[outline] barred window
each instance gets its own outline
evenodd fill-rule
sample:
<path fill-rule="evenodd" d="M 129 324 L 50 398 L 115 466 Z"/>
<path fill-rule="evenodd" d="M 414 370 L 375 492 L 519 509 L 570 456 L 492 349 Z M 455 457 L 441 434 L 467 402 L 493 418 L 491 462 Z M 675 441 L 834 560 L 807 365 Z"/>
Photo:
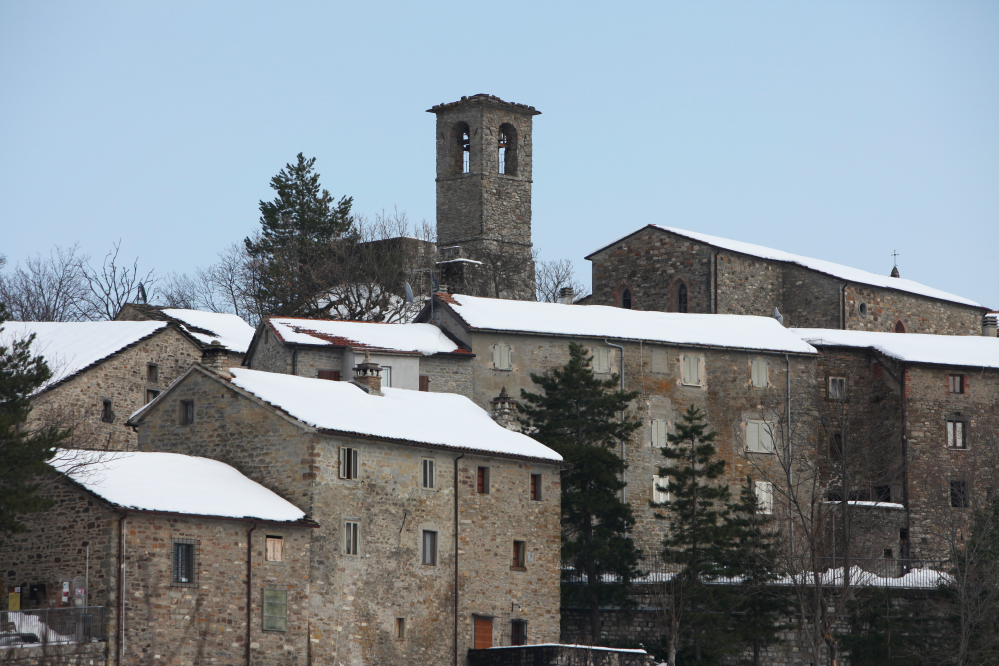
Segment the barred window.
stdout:
<path fill-rule="evenodd" d="M 969 504 L 968 483 L 964 480 L 952 480 L 950 483 L 950 494 L 951 506 L 957 508 L 967 508 Z"/>
<path fill-rule="evenodd" d="M 170 585 L 182 587 L 197 587 L 197 568 L 196 564 L 197 548 L 197 539 L 173 539 L 172 581 Z"/>
<path fill-rule="evenodd" d="M 107 423 L 113 423 L 116 417 L 112 407 L 112 400 L 106 399 L 102 401 L 101 421 Z"/>
<path fill-rule="evenodd" d="M 263 630 L 268 631 L 278 631 L 282 632 L 287 631 L 288 605 L 287 594 L 287 590 L 265 589 L 263 591 Z"/>

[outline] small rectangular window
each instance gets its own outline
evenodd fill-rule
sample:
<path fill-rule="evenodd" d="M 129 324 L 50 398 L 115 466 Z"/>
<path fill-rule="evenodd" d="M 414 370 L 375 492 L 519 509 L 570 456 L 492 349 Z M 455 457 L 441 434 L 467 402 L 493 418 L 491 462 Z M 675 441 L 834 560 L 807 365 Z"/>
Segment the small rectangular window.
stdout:
<path fill-rule="evenodd" d="M 775 452 L 772 429 L 773 425 L 763 421 L 752 420 L 747 422 L 746 431 L 746 444 L 748 452 L 771 454 Z"/>
<path fill-rule="evenodd" d="M 593 371 L 596 373 L 611 373 L 611 349 L 606 347 L 592 347 L 593 363 Z"/>
<path fill-rule="evenodd" d="M 180 425 L 189 425 L 194 423 L 194 401 L 186 400 L 180 402 Z"/>
<path fill-rule="evenodd" d="M 284 562 L 284 547 L 283 537 L 279 536 L 274 536 L 268 535 L 266 538 L 266 549 L 265 560 L 271 562 Z"/>
<path fill-rule="evenodd" d="M 964 420 L 948 419 L 946 423 L 947 447 L 955 449 L 967 449 L 967 424 Z"/>
<path fill-rule="evenodd" d="M 430 377 L 427 375 L 419 375 L 419 391 L 424 392 L 430 392 Z"/>
<path fill-rule="evenodd" d="M 699 356 L 690 355 L 683 355 L 683 383 L 687 385 L 701 385 L 699 368 L 700 360 Z"/>
<path fill-rule="evenodd" d="M 197 587 L 196 550 L 197 541 L 193 539 L 173 539 L 172 585 L 182 587 Z"/>
<path fill-rule="evenodd" d="M 751 376 L 752 386 L 756 388 L 766 388 L 768 385 L 768 363 L 766 359 L 752 359 L 751 366 Z"/>
<path fill-rule="evenodd" d="M 891 485 L 885 485 L 883 486 L 877 486 L 873 488 L 873 499 L 877 502 L 884 502 L 888 503 L 892 502 Z"/>
<path fill-rule="evenodd" d="M 834 433 L 829 436 L 829 443 L 828 452 L 829 458 L 835 461 L 842 459 L 844 450 L 843 447 L 843 437 L 841 433 Z"/>
<path fill-rule="evenodd" d="M 511 646 L 523 646 L 527 644 L 526 642 L 527 638 L 526 633 L 527 622 L 523 620 L 511 620 Z"/>
<path fill-rule="evenodd" d="M 427 489 L 435 489 L 435 461 L 432 459 L 422 459 L 421 470 L 421 487 Z"/>
<path fill-rule="evenodd" d="M 359 477 L 358 458 L 358 449 L 347 447 L 340 447 L 340 462 L 339 477 L 342 479 L 356 479 Z"/>
<path fill-rule="evenodd" d="M 489 494 L 490 490 L 489 469 L 488 467 L 481 466 L 477 468 L 477 493 L 482 494 Z"/>
<path fill-rule="evenodd" d="M 530 497 L 532 501 L 542 501 L 542 474 L 530 474 Z"/>
<path fill-rule="evenodd" d="M 147 382 L 155 384 L 158 383 L 158 366 L 155 364 L 147 364 Z"/>
<path fill-rule="evenodd" d="M 154 400 L 160 393 L 160 391 L 150 389 L 146 389 L 146 399 L 145 403 L 148 404 Z"/>
<path fill-rule="evenodd" d="M 885 559 L 889 560 L 893 559 L 893 549 L 888 548 L 890 549 L 884 549 L 883 554 Z"/>
<path fill-rule="evenodd" d="M 513 367 L 511 361 L 512 351 L 511 346 L 506 344 L 497 344 L 493 346 L 493 363 L 495 369 L 505 370 L 509 370 Z"/>
<path fill-rule="evenodd" d="M 318 370 L 318 378 L 321 379 L 335 381 L 340 381 L 340 370 Z"/>
<path fill-rule="evenodd" d="M 955 394 L 962 394 L 965 392 L 964 387 L 964 376 L 959 374 L 949 374 L 950 393 Z"/>
<path fill-rule="evenodd" d="M 653 494 L 652 492 L 653 503 L 658 504 L 662 504 L 668 502 L 670 498 L 668 489 L 669 487 L 669 477 L 667 476 L 654 475 L 653 478 Z"/>
<path fill-rule="evenodd" d="M 668 420 L 664 419 L 653 419 L 651 422 L 651 446 L 654 448 L 663 448 L 667 446 L 668 442 L 667 433 L 668 435 Z"/>
<path fill-rule="evenodd" d="M 841 377 L 828 377 L 828 397 L 832 399 L 841 400 L 845 399 L 846 395 L 846 379 Z"/>
<path fill-rule="evenodd" d="M 755 492 L 758 510 L 763 514 L 773 514 L 773 483 L 765 481 L 757 481 L 755 484 Z"/>
<path fill-rule="evenodd" d="M 422 536 L 422 564 L 429 566 L 436 566 L 437 562 L 437 531 L 424 530 Z"/>
<path fill-rule="evenodd" d="M 513 543 L 513 554 L 511 568 L 516 569 L 522 569 L 526 567 L 526 542 L 515 540 Z"/>
<path fill-rule="evenodd" d="M 969 504 L 968 488 L 966 480 L 952 480 L 950 483 L 950 498 L 952 507 L 961 508 L 967 508 Z"/>
<path fill-rule="evenodd" d="M 395 627 L 395 638 L 398 640 L 405 640 L 405 618 L 401 617 L 396 618 Z"/>
<path fill-rule="evenodd" d="M 113 423 L 115 419 L 115 413 L 113 412 L 111 400 L 106 399 L 102 401 L 101 421 L 107 423 Z"/>
<path fill-rule="evenodd" d="M 264 589 L 263 594 L 263 630 L 268 631 L 278 631 L 282 632 L 287 631 L 288 604 L 287 595 L 287 590 Z"/>
<path fill-rule="evenodd" d="M 359 556 L 359 522 L 347 521 L 344 524 L 344 553 L 347 555 Z"/>

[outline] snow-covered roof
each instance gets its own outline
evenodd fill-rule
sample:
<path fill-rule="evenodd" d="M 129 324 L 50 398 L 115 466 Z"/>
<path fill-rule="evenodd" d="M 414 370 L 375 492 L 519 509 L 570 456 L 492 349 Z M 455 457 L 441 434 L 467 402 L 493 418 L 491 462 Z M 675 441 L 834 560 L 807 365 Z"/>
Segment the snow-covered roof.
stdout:
<path fill-rule="evenodd" d="M 985 307 L 975 301 L 929 287 L 911 280 L 900 278 L 894 278 L 823 260 L 797 255 L 766 247 L 672 227 L 651 224 L 646 226 L 683 236 L 708 245 L 760 258 L 791 263 L 813 270 L 828 274 L 850 282 L 903 291 L 937 299 L 978 307 Z M 638 232 L 633 232 L 603 246 L 589 255 L 591 256 Z"/>
<path fill-rule="evenodd" d="M 578 337 L 636 340 L 682 345 L 706 346 L 814 354 L 814 349 L 770 317 L 738 315 L 671 313 L 633 310 L 606 306 L 586 306 L 486 298 L 461 295 L 451 295 L 443 298 L 471 329 L 505 331 Z"/>
<path fill-rule="evenodd" d="M 192 328 L 209 331 L 215 335 L 210 336 L 195 330 L 189 330 L 192 336 L 207 344 L 215 340 L 232 350 L 241 353 L 245 353 L 249 347 L 255 329 L 238 316 L 234 314 L 212 312 L 188 309 L 163 308 L 162 312 L 166 315 L 175 319 Z"/>
<path fill-rule="evenodd" d="M 904 362 L 925 363 L 944 365 L 999 368 L 999 338 L 979 336 L 957 336 L 858 331 L 831 329 L 791 329 L 793 333 L 815 346 L 834 346 L 871 348 L 887 356 Z"/>
<path fill-rule="evenodd" d="M 361 349 L 416 353 L 426 355 L 455 352 L 461 349 L 437 327 L 430 324 L 399 324 L 272 317 L 268 321 L 279 337 L 285 342 L 300 344 L 342 346 Z"/>
<path fill-rule="evenodd" d="M 167 322 L 157 321 L 48 322 L 23 322 L 7 321 L 0 332 L 0 344 L 8 345 L 13 341 L 34 334 L 36 338 L 32 346 L 32 353 L 44 355 L 53 376 L 42 389 L 49 387 L 72 376 L 90 366 L 112 355 L 168 326 Z"/>
<path fill-rule="evenodd" d="M 422 392 L 402 389 L 383 388 L 383 396 L 370 395 L 351 382 L 339 382 L 238 368 L 234 368 L 232 383 L 306 424 L 322 429 L 451 448 L 554 461 L 563 460 L 558 453 L 525 435 L 508 430 L 499 425 L 483 410 L 466 397 L 455 394 Z"/>
<path fill-rule="evenodd" d="M 57 455 L 53 466 L 95 494 L 120 507 L 141 510 L 236 518 L 251 518 L 276 521 L 297 521 L 305 518 L 305 513 L 270 490 L 246 477 L 231 466 L 215 460 L 172 453 L 152 452 L 138 452 L 107 454 L 89 451 L 62 450 Z M 97 460 L 89 465 L 79 466 L 79 460 Z"/>

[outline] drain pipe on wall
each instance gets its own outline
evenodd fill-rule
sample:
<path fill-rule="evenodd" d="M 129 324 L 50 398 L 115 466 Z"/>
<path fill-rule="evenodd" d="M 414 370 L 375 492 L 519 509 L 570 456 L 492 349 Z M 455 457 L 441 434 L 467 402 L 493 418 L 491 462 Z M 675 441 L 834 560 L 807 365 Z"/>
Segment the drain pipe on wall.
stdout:
<path fill-rule="evenodd" d="M 459 573 L 458 558 L 459 540 L 458 536 L 459 520 L 458 491 L 458 461 L 464 457 L 464 454 L 460 454 L 454 460 L 454 475 L 453 480 L 454 502 L 454 585 L 453 589 L 454 603 L 453 656 L 453 666 L 458 666 L 458 611 Z"/>
<path fill-rule="evenodd" d="M 791 422 L 791 370 L 790 366 L 789 355 L 785 352 L 786 370 L 786 409 L 787 431 L 788 469 L 787 476 L 788 474 L 789 493 L 793 485 L 793 468 Z M 794 551 L 794 539 L 793 520 L 791 520 L 789 526 L 792 558 Z"/>
<path fill-rule="evenodd" d="M 125 640 L 124 636 L 125 622 L 124 615 L 125 605 L 125 523 L 127 516 L 127 511 L 124 511 L 119 521 L 119 559 L 118 594 L 119 598 L 118 637 L 118 649 L 116 657 L 116 663 L 120 666 L 122 657 L 125 647 Z"/>
<path fill-rule="evenodd" d="M 247 533 L 247 544 L 246 603 L 246 620 L 247 624 L 246 631 L 246 666 L 251 666 L 251 628 L 252 614 L 251 610 L 252 600 L 252 534 L 258 525 L 257 522 L 253 522 L 251 527 Z"/>
<path fill-rule="evenodd" d="M 620 351 L 620 390 L 624 392 L 624 350 L 623 346 L 614 344 L 605 339 L 605 342 L 608 346 L 618 348 Z M 625 444 L 622 440 L 620 454 L 623 463 L 625 460 Z M 626 486 L 623 486 L 621 491 L 622 497 L 622 502 L 626 502 Z M 621 476 L 622 484 L 626 483 L 626 474 L 625 470 L 622 470 Z M 623 422 L 624 416 L 624 411 L 621 415 Z"/>

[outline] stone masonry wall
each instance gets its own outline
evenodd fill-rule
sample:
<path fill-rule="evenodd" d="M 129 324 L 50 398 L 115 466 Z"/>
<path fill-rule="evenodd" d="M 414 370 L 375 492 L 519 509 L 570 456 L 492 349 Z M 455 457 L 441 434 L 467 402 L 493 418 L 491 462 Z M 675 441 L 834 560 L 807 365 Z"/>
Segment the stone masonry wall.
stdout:
<path fill-rule="evenodd" d="M 830 276 L 815 272 L 793 264 L 783 264 L 782 269 L 783 293 L 781 309 L 786 327 L 840 329 L 842 325 L 842 294 L 843 282 Z"/>
<path fill-rule="evenodd" d="M 781 264 L 745 255 L 719 251 L 716 258 L 717 284 L 717 313 L 762 316 L 772 316 L 774 307 L 785 309 L 783 301 L 784 279 Z"/>
<path fill-rule="evenodd" d="M 130 450 L 136 446 L 136 437 L 132 429 L 124 425 L 130 415 L 146 404 L 146 390 L 162 391 L 193 364 L 201 360 L 201 350 L 174 327 L 168 326 L 162 330 L 33 399 L 32 417 L 65 427 L 73 427 L 73 436 L 62 445 L 67 447 Z M 100 419 L 105 398 L 111 400 L 115 418 L 114 423 L 105 423 Z M 150 363 L 158 366 L 158 379 L 155 383 L 148 380 L 147 368 Z"/>
<path fill-rule="evenodd" d="M 895 332 L 896 322 L 902 322 L 906 333 L 918 333 L 948 335 L 982 335 L 982 317 L 986 309 L 937 300 L 902 292 L 849 283 L 845 290 L 846 312 L 846 329 L 872 331 Z M 867 315 L 861 315 L 861 302 L 867 306 Z"/>
<path fill-rule="evenodd" d="M 473 397 L 473 361 L 471 355 L 466 357 L 443 355 L 425 356 L 420 357 L 420 374 L 429 376 L 429 392 L 452 393 L 463 395 L 469 398 Z"/>
<path fill-rule="evenodd" d="M 152 663 L 168 666 L 208 663 L 244 663 L 246 653 L 247 625 L 246 545 L 251 523 L 204 518 L 133 514 L 126 521 L 125 651 L 121 663 L 138 665 Z M 253 666 L 306 664 L 308 660 L 308 602 L 309 596 L 310 528 L 288 524 L 258 524 L 251 534 L 253 547 L 250 610 L 250 655 Z M 172 555 L 174 539 L 195 540 L 196 587 L 182 587 L 172 584 Z M 287 590 L 288 631 L 263 631 L 263 589 Z M 284 540 L 284 562 L 264 562 L 266 535 L 281 536 Z"/>

